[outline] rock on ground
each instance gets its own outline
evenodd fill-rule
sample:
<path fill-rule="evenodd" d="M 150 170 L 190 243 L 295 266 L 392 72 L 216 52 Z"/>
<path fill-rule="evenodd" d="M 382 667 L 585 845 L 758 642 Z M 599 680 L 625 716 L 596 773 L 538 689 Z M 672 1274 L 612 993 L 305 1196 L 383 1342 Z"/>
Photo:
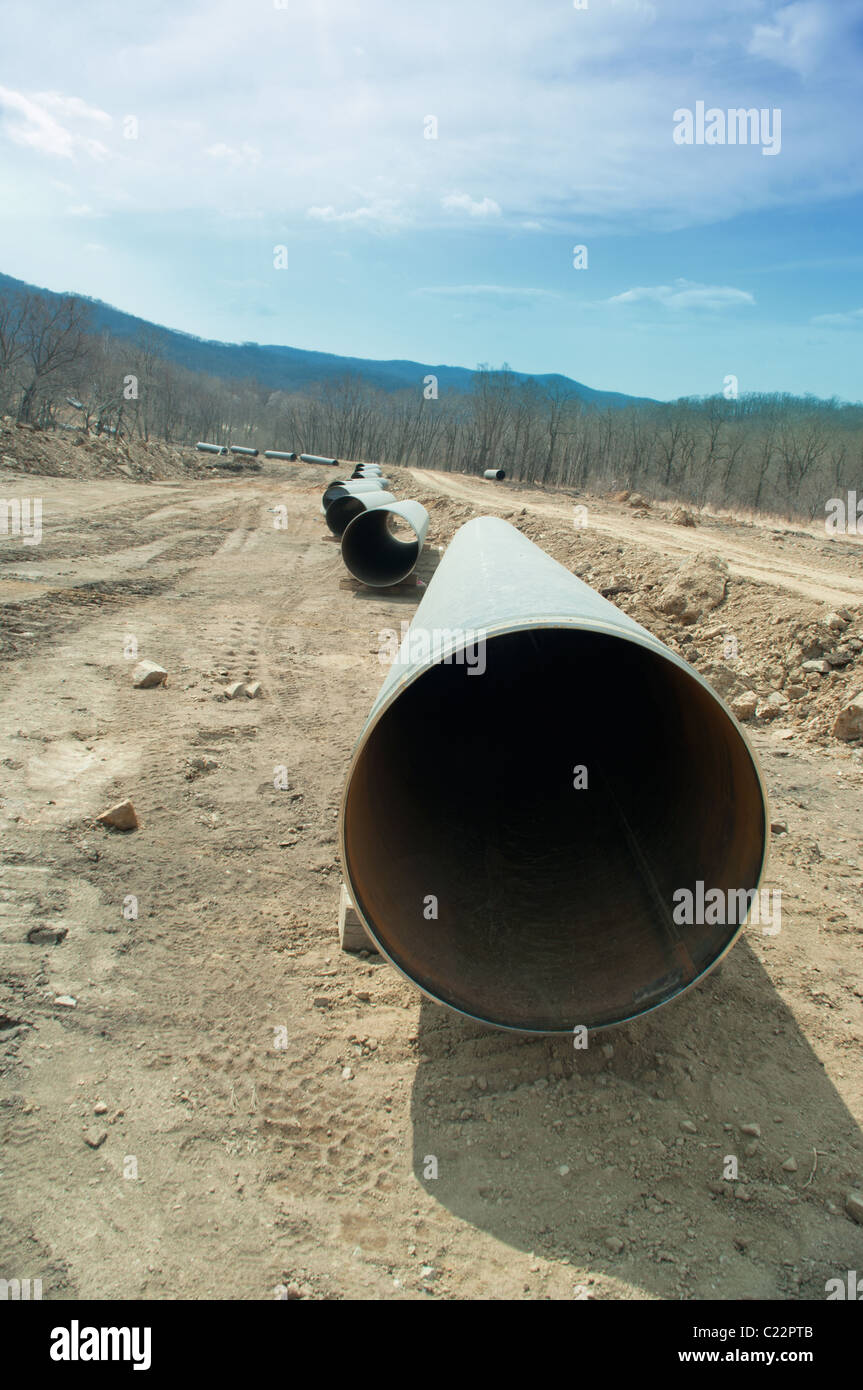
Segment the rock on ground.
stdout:
<path fill-rule="evenodd" d="M 706 613 L 718 607 L 725 598 L 728 575 L 727 564 L 717 556 L 699 553 L 684 561 L 676 574 L 660 591 L 657 602 L 658 609 L 681 622 L 688 624 L 696 622 Z"/>
<path fill-rule="evenodd" d="M 833 730 L 834 736 L 844 741 L 848 741 L 858 738 L 863 738 L 863 691 L 853 697 L 851 701 L 840 710 L 834 723 Z"/>
<path fill-rule="evenodd" d="M 730 702 L 732 711 L 739 720 L 750 720 L 755 716 L 758 705 L 758 695 L 749 690 Z"/>
<path fill-rule="evenodd" d="M 97 817 L 98 823 L 121 830 L 129 830 L 136 829 L 139 824 L 134 807 L 130 800 L 125 799 Z"/>
<path fill-rule="evenodd" d="M 132 674 L 132 683 L 135 688 L 148 688 L 164 684 L 167 678 L 167 670 L 156 663 L 148 660 L 143 660 L 135 667 Z"/>
<path fill-rule="evenodd" d="M 863 1224 L 863 1191 L 852 1190 L 847 1195 L 845 1203 L 845 1209 L 847 1214 L 855 1221 L 860 1224 Z"/>

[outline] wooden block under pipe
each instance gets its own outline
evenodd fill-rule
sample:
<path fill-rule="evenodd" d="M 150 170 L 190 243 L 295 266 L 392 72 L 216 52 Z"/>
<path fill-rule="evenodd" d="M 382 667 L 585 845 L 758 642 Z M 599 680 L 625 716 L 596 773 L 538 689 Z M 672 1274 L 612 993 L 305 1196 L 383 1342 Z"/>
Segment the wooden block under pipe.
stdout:
<path fill-rule="evenodd" d="M 343 951 L 356 952 L 362 950 L 377 953 L 377 948 L 368 935 L 363 924 L 356 911 L 348 894 L 346 886 L 341 884 L 338 926 L 340 947 Z"/>

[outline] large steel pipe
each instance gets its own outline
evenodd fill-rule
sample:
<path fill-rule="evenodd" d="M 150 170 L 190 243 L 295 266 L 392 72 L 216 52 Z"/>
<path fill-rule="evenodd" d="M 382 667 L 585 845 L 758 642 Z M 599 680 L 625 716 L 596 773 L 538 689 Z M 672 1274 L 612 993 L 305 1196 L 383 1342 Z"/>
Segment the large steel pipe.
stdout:
<path fill-rule="evenodd" d="M 370 934 L 385 955 L 430 997 L 486 1024 L 532 1033 L 559 1033 L 620 1023 L 662 1005 L 703 977 L 733 945 L 760 880 L 769 841 L 769 813 L 757 761 L 733 716 L 700 675 L 685 661 L 502 520 L 484 516 L 461 527 L 443 557 L 373 707 L 350 763 L 341 816 L 341 852 L 348 891 Z M 684 890 L 696 905 L 715 888 L 736 912 L 693 912 L 686 923 Z M 377 515 L 373 512 L 350 524 L 346 537 Z"/>
<path fill-rule="evenodd" d="M 484 470 L 483 475 L 484 479 L 500 481 L 504 480 L 506 476 L 505 469 L 492 468 Z"/>
<path fill-rule="evenodd" d="M 231 445 L 230 448 L 231 453 L 235 454 L 258 457 L 258 450 L 255 448 L 244 446 Z"/>
<path fill-rule="evenodd" d="M 346 528 L 354 518 L 369 510 L 379 506 L 388 506 L 397 502 L 395 495 L 382 490 L 376 490 L 353 494 L 347 494 L 332 501 L 325 513 L 326 523 L 335 536 L 342 536 Z"/>
<path fill-rule="evenodd" d="M 338 481 L 332 483 L 327 487 L 322 495 L 322 508 L 325 513 L 331 503 L 338 497 L 370 491 L 379 490 L 389 485 L 389 480 L 382 478 L 369 478 Z"/>
<path fill-rule="evenodd" d="M 414 499 L 376 507 L 357 516 L 348 525 L 342 537 L 341 554 L 347 568 L 353 576 L 371 587 L 385 587 L 395 584 L 408 577 L 414 568 L 421 553 L 428 529 L 429 519 L 426 509 Z M 398 528 L 409 533 L 403 540 L 397 533 Z"/>
<path fill-rule="evenodd" d="M 229 452 L 226 446 L 200 441 L 195 446 L 196 450 L 221 455 L 225 455 Z"/>
<path fill-rule="evenodd" d="M 300 459 L 308 463 L 331 466 L 338 465 L 339 459 L 306 454 L 304 453 L 300 455 Z"/>
<path fill-rule="evenodd" d="M 270 459 L 278 459 L 290 461 L 296 461 L 297 456 L 295 452 L 291 451 L 286 451 L 266 450 L 263 457 Z"/>

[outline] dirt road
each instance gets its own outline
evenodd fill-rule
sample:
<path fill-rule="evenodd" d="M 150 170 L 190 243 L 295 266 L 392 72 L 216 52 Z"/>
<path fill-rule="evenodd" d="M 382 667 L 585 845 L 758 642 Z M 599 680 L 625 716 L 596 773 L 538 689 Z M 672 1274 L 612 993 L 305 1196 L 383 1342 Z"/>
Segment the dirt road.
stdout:
<path fill-rule="evenodd" d="M 863 1231 L 843 1210 L 846 1192 L 863 1181 L 862 763 L 849 746 L 811 747 L 791 719 L 754 730 L 779 821 L 768 885 L 783 888 L 783 931 L 773 939 L 753 929 L 701 989 L 580 1054 L 567 1043 L 489 1032 L 427 1002 L 378 958 L 347 957 L 337 950 L 337 814 L 348 755 L 383 676 L 379 633 L 411 617 L 421 590 L 371 594 L 349 583 L 319 511 L 323 471 L 289 464 L 257 476 L 147 484 L 38 478 L 46 518 L 40 546 L 0 544 L 4 663 L 0 1045 L 0 1277 L 42 1277 L 44 1297 L 173 1298 L 823 1298 L 825 1280 L 863 1266 Z M 725 546 L 739 612 L 754 578 L 800 600 L 862 601 L 859 559 L 819 562 L 816 542 L 788 537 L 768 565 L 758 547 L 712 530 L 626 524 L 598 503 L 590 521 L 632 561 L 631 539 L 672 556 L 696 544 Z M 97 828 L 94 815 L 125 795 L 134 800 L 141 828 L 127 835 Z M 535 511 L 571 534 L 570 505 L 497 492 L 502 507 Z M 421 473 L 422 489 L 486 506 L 482 485 Z M 168 666 L 168 688 L 132 689 L 133 653 Z M 261 699 L 225 699 L 229 680 L 260 679 Z M 430 541 L 445 540 L 454 522 L 433 509 Z M 739 1179 L 722 1181 L 727 1155 L 738 1159 Z M 21 475 L 4 474 L 5 496 L 22 489 Z M 394 472 L 400 496 L 413 489 L 409 474 Z"/>
<path fill-rule="evenodd" d="M 703 514 L 700 527 L 690 530 L 667 522 L 663 516 L 635 518 L 628 508 L 591 497 L 586 523 L 598 533 L 640 545 L 664 555 L 684 557 L 707 551 L 724 557 L 729 573 L 833 605 L 863 603 L 863 536 L 851 535 L 829 538 L 814 525 L 806 531 L 752 524 L 745 527 Z M 511 496 L 482 480 L 424 470 L 410 470 L 418 482 L 445 495 L 467 501 L 479 511 L 497 512 L 511 507 Z M 560 500 L 549 502 L 539 493 L 519 489 L 518 501 L 528 512 L 561 523 L 563 508 Z"/>

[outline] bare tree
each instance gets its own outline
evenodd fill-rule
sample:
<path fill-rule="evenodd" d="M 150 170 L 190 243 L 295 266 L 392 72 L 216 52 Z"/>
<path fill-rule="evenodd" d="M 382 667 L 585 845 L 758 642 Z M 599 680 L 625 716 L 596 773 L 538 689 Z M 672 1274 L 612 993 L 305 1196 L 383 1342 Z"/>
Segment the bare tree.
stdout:
<path fill-rule="evenodd" d="M 28 295 L 25 300 L 21 330 L 25 383 L 18 410 L 18 421 L 32 423 L 35 416 L 40 395 L 45 395 L 50 387 L 62 386 L 64 375 L 68 375 L 78 366 L 88 347 L 86 332 L 89 316 L 89 309 L 82 301 L 69 297 L 53 301 L 44 296 Z"/>

